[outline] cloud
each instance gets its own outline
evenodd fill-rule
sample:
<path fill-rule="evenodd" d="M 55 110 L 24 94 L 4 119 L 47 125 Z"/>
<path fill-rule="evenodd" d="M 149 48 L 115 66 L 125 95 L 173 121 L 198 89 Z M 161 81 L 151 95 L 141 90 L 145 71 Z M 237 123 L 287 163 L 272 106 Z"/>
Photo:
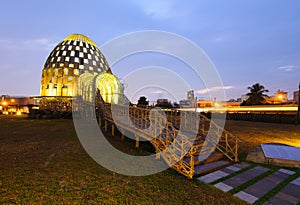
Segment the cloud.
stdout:
<path fill-rule="evenodd" d="M 154 94 L 160 94 L 165 93 L 163 91 L 159 90 L 151 92 Z"/>
<path fill-rule="evenodd" d="M 50 51 L 55 47 L 56 43 L 51 43 L 51 41 L 49 39 L 45 38 L 39 38 L 41 39 L 37 39 L 27 40 L 23 43 L 28 46 L 27 47 L 31 48 L 44 49 L 48 51 Z"/>
<path fill-rule="evenodd" d="M 206 94 L 213 91 L 222 90 L 229 90 L 234 88 L 234 86 L 225 86 L 221 87 L 217 87 L 207 88 L 199 90 L 196 91 L 197 94 Z"/>
<path fill-rule="evenodd" d="M 133 2 L 141 8 L 146 15 L 150 16 L 154 19 L 163 20 L 170 19 L 176 17 L 182 17 L 188 15 L 188 12 L 181 7 L 176 7 L 178 4 L 173 0 L 163 0 L 165 1 L 157 0 L 150 0 L 152 1 L 144 0 L 133 0 Z"/>
<path fill-rule="evenodd" d="M 299 67 L 292 65 L 288 65 L 284 66 L 278 67 L 278 70 L 282 70 L 287 72 L 292 71 L 299 68 Z"/>
<path fill-rule="evenodd" d="M 43 50 L 50 51 L 55 47 L 56 43 L 52 43 L 50 40 L 51 39 L 44 38 L 41 38 L 37 39 L 33 39 L 22 41 L 18 40 L 4 39 L 0 39 L 0 48 L 9 49 L 16 49 L 21 50 L 19 49 L 26 50 Z"/>

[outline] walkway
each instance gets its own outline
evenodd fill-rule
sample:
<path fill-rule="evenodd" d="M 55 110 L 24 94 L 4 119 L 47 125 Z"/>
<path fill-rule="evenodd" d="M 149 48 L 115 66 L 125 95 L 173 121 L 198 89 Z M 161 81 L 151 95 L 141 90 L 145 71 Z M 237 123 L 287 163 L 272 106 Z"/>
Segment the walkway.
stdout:
<path fill-rule="evenodd" d="M 295 205 L 300 202 L 300 174 L 290 170 L 281 168 L 282 169 L 275 170 L 257 165 L 253 165 L 246 163 L 241 163 L 229 166 L 198 178 L 197 179 L 205 183 L 210 184 L 223 191 L 231 193 L 236 197 L 250 204 L 258 203 L 268 205 L 274 204 L 275 205 Z"/>

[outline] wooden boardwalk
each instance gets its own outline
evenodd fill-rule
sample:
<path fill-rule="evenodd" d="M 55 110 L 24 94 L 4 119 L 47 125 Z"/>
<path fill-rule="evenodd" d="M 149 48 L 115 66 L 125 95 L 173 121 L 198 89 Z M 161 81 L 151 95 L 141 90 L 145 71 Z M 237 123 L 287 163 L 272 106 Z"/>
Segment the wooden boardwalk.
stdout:
<path fill-rule="evenodd" d="M 126 131 L 132 133 L 136 142 L 134 146 L 139 147 L 139 143 L 141 139 L 150 141 L 155 149 L 157 158 L 163 158 L 167 164 L 181 174 L 189 178 L 193 178 L 193 176 L 211 171 L 227 165 L 231 162 L 238 162 L 238 147 L 239 139 L 234 136 L 203 115 L 195 112 L 182 112 L 180 113 L 175 110 L 165 112 L 161 110 L 147 108 L 143 108 L 113 104 L 106 104 L 102 101 L 98 106 L 99 125 L 104 131 L 108 131 L 108 126 L 111 126 L 112 135 L 115 134 L 116 127 L 123 133 Z M 208 134 L 213 137 L 207 138 Z M 124 139 L 124 133 L 121 138 Z"/>

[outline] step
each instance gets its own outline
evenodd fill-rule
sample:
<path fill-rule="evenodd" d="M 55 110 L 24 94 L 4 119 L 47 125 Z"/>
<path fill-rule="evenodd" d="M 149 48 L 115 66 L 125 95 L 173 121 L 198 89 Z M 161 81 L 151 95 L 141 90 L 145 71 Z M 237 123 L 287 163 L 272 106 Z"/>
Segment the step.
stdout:
<path fill-rule="evenodd" d="M 223 158 L 224 155 L 222 153 L 216 152 L 214 152 L 210 154 L 204 161 L 198 160 L 198 156 L 195 156 L 194 160 L 194 164 L 195 166 L 199 164 L 203 164 L 212 162 L 217 161 Z M 187 163 L 191 162 L 190 161 L 190 157 L 185 157 L 184 160 Z"/>
<path fill-rule="evenodd" d="M 220 169 L 230 164 L 230 162 L 226 160 L 218 160 L 220 161 L 216 161 L 200 165 L 195 166 L 194 176 L 195 175 L 196 175 L 208 173 L 214 171 L 218 169 Z"/>

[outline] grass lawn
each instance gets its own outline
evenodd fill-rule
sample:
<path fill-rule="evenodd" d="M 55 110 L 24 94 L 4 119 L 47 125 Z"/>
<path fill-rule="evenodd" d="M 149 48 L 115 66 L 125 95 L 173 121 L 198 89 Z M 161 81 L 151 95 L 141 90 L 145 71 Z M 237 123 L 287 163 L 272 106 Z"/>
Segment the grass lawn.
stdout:
<path fill-rule="evenodd" d="M 272 142 L 288 144 L 289 145 L 300 147 L 300 125 L 278 124 L 257 122 L 239 121 L 228 120 L 226 123 L 225 128 L 240 139 L 242 140 L 239 151 L 242 159 L 251 151 L 256 147 L 263 143 L 268 143 Z"/>
<path fill-rule="evenodd" d="M 119 204 L 245 204 L 230 194 L 218 190 L 209 185 L 187 179 L 171 169 L 151 176 L 139 177 L 129 177 L 114 173 L 102 167 L 92 160 L 86 153 L 79 142 L 74 129 L 72 120 L 29 120 L 25 117 L 0 116 L 0 204 Z M 244 153 L 252 149 L 257 145 L 264 142 L 283 140 L 292 144 L 300 144 L 300 126 L 227 121 L 226 128 L 243 140 L 240 151 Z M 119 137 L 110 137 L 112 144 L 128 153 L 137 154 L 144 154 L 147 146 L 135 149 L 134 142 L 128 140 L 122 143 Z"/>

